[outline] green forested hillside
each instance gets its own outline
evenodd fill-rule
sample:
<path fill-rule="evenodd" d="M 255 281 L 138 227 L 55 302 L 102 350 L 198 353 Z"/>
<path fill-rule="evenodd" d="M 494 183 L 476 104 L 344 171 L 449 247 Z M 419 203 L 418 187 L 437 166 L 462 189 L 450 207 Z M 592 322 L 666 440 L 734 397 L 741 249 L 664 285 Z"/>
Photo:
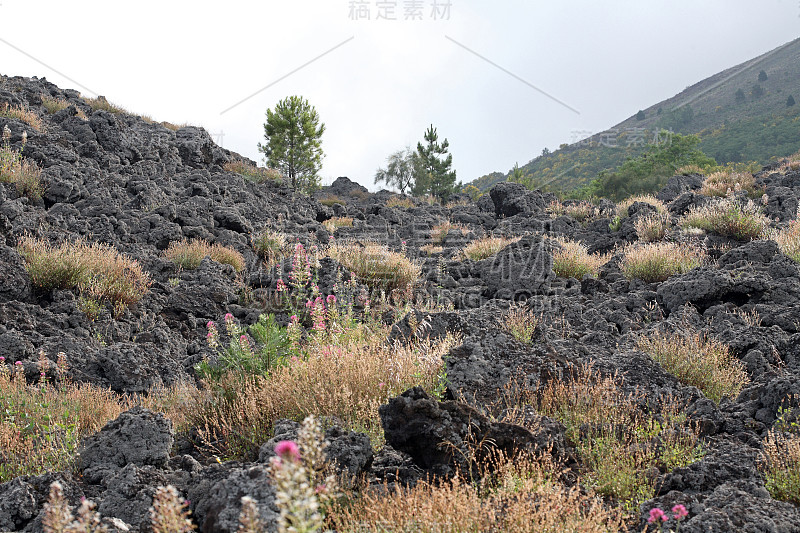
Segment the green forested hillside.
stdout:
<path fill-rule="evenodd" d="M 565 193 L 584 186 L 605 170 L 616 170 L 627 158 L 641 155 L 657 133 L 663 129 L 682 134 L 696 134 L 700 139 L 699 148 L 720 164 L 753 161 L 763 164 L 773 159 L 787 156 L 800 150 L 800 104 L 794 104 L 800 96 L 800 38 L 770 52 L 710 77 L 687 88 L 677 95 L 643 110 L 631 110 L 631 117 L 610 129 L 570 145 L 562 144 L 558 150 L 544 153 L 521 167 L 533 185 L 548 191 Z M 472 184 L 484 191 L 507 178 L 509 174 L 496 172 L 476 179 Z"/>

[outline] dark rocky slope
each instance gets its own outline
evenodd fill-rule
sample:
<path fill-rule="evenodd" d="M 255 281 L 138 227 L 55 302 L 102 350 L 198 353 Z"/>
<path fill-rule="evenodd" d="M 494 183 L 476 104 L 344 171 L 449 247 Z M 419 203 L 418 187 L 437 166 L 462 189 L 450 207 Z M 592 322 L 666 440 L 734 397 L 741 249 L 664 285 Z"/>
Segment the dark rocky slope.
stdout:
<path fill-rule="evenodd" d="M 475 204 L 464 201 L 453 207 L 420 205 L 410 208 L 387 208 L 388 192 L 370 194 L 343 177 L 324 192 L 346 202 L 327 207 L 276 182 L 254 183 L 222 166 L 242 157 L 217 147 L 203 129 L 188 127 L 173 131 L 131 115 L 94 111 L 74 92 L 37 79 L 1 78 L 0 104 L 24 105 L 42 115 L 47 129 L 42 133 L 17 120 L 0 117 L 0 129 L 8 125 L 14 147 L 28 134 L 25 156 L 41 166 L 47 191 L 35 202 L 0 183 L 0 351 L 7 363 L 20 360 L 30 382 L 38 379 L 40 354 L 67 353 L 71 378 L 128 393 L 194 380 L 193 367 L 206 354 L 205 324 L 229 312 L 245 324 L 253 323 L 269 301 L 278 276 L 265 268 L 251 247 L 254 233 L 274 227 L 303 242 L 326 242 L 329 235 L 321 223 L 334 216 L 353 217 L 353 227 L 337 229 L 336 239 L 372 239 L 409 252 L 423 266 L 419 294 L 452 306 L 452 310 L 406 318 L 394 325 L 392 338 L 413 336 L 412 325 L 424 322 L 432 339 L 454 331 L 464 339 L 447 357 L 448 401 L 439 403 L 415 388 L 381 408 L 388 447 L 375 456 L 365 436 L 329 428 L 332 452 L 349 471 L 408 483 L 428 473 L 447 475 L 460 465 L 457 453 L 444 453 L 435 445 L 446 440 L 460 447 L 471 424 L 500 447 L 545 450 L 571 462 L 575 456 L 558 422 L 545 420 L 539 433 L 495 420 L 497 392 L 520 377 L 530 387 L 567 376 L 570 368 L 588 363 L 609 376 L 618 371 L 628 389 L 643 391 L 646 399 L 670 396 L 687 403 L 692 418 L 701 424 L 708 453 L 701 461 L 661 476 L 657 498 L 643 505 L 641 531 L 648 508 L 683 503 L 691 513 L 680 531 L 800 531 L 798 507 L 770 499 L 756 465 L 763 437 L 775 422 L 779 407 L 797 407 L 800 394 L 800 270 L 769 241 L 744 242 L 708 237 L 704 242 L 718 263 L 654 285 L 623 278 L 615 255 L 596 280 L 559 279 L 552 271 L 551 245 L 543 237 L 559 235 L 582 241 L 592 251 L 610 251 L 637 238 L 631 221 L 653 208 L 635 203 L 619 231 L 610 231 L 608 217 L 583 225 L 569 217 L 553 217 L 545 211 L 553 197 L 501 182 Z M 143 409 L 123 414 L 85 444 L 79 479 L 67 472 L 20 478 L 0 486 L 0 530 L 38 531 L 50 481 L 61 480 L 71 502 L 84 495 L 98 502 L 100 512 L 137 530 L 147 530 L 145 518 L 155 487 L 171 483 L 191 500 L 194 518 L 203 531 L 235 531 L 241 495 L 254 495 L 265 524 L 274 525 L 277 515 L 264 464 L 275 442 L 262 446 L 260 463 L 202 464 L 190 455 L 170 456 L 174 435 L 170 421 Z M 73 290 L 43 294 L 33 289 L 15 245 L 26 234 L 58 243 L 80 237 L 108 244 L 140 262 L 154 280 L 148 295 L 117 318 L 107 308 L 93 321 L 85 315 Z M 692 324 L 722 339 L 746 365 L 752 383 L 737 397 L 715 405 L 696 388 L 684 385 L 635 347 L 636 332 L 679 328 Z M 162 255 L 170 242 L 199 237 L 234 248 L 246 258 L 245 273 L 206 259 L 197 270 L 181 271 Z M 770 198 L 766 213 L 784 220 L 794 217 L 800 194 L 800 173 L 766 168 L 758 177 Z M 497 318 L 514 300 L 527 300 L 529 307 L 548 318 L 530 346 L 499 329 Z M 696 179 L 674 178 L 661 193 L 673 217 L 704 201 Z M 524 237 L 487 260 L 453 259 L 454 252 L 485 233 Z M 426 253 L 419 249 L 430 242 L 430 229 L 443 219 L 466 226 L 468 232 L 452 231 L 445 237 L 442 252 Z M 70 107 L 49 116 L 41 106 L 44 95 L 68 100 Z M 276 426 L 276 437 L 296 435 L 297 427 L 284 421 Z M 748 324 L 736 311 L 758 311 L 760 325 Z M 603 203 L 606 216 L 614 206 Z"/>

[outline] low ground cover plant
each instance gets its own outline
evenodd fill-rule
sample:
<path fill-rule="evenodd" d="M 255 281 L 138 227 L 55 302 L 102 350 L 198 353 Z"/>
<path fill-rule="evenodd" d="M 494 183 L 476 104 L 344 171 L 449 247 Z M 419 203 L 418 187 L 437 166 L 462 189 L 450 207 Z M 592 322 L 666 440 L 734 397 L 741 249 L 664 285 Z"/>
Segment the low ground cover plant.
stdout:
<path fill-rule="evenodd" d="M 233 266 L 238 273 L 245 269 L 245 259 L 240 253 L 233 249 L 222 245 L 218 243 L 210 244 L 206 241 L 201 239 L 195 239 L 190 241 L 186 240 L 171 243 L 165 253 L 165 257 L 174 262 L 183 269 L 192 270 L 199 267 L 203 259 L 207 257 L 216 262 Z"/>
<path fill-rule="evenodd" d="M 84 296 L 93 300 L 111 302 L 119 313 L 127 306 L 138 302 L 148 292 L 151 281 L 148 273 L 144 272 L 139 263 L 119 253 L 112 246 L 96 243 L 92 244 L 82 241 L 63 243 L 55 246 L 41 240 L 29 237 L 23 237 L 16 248 L 25 261 L 25 266 L 33 285 L 39 290 L 48 291 L 55 289 L 78 289 Z"/>
<path fill-rule="evenodd" d="M 630 279 L 640 279 L 647 283 L 661 282 L 674 275 L 684 273 L 703 264 L 705 259 L 705 253 L 701 250 L 671 242 L 662 242 L 660 243 L 632 244 L 624 248 L 621 264 L 621 268 L 625 276 Z"/>
<path fill-rule="evenodd" d="M 461 251 L 464 256 L 474 261 L 478 261 L 492 256 L 502 249 L 509 245 L 519 241 L 519 237 L 512 238 L 500 237 L 493 237 L 489 236 L 473 241 L 466 245 Z"/>
<path fill-rule="evenodd" d="M 742 202 L 731 197 L 713 201 L 705 206 L 693 207 L 679 222 L 680 226 L 686 228 L 697 228 L 741 241 L 748 241 L 761 238 L 766 235 L 769 225 L 769 220 L 762 212 L 760 207 L 752 201 Z"/>
<path fill-rule="evenodd" d="M 707 337 L 688 326 L 686 331 L 680 334 L 669 334 L 658 332 L 640 336 L 637 342 L 637 347 L 649 355 L 665 369 L 685 384 L 695 386 L 716 403 L 725 397 L 735 398 L 750 381 L 743 363 L 732 355 L 728 346 L 715 339 Z"/>
<path fill-rule="evenodd" d="M 559 237 L 552 240 L 557 244 L 552 255 L 553 263 L 552 267 L 555 274 L 560 277 L 581 279 L 586 275 L 597 277 L 601 268 L 609 259 L 609 255 L 593 253 L 593 254 L 588 253 L 588 249 L 581 243 Z"/>

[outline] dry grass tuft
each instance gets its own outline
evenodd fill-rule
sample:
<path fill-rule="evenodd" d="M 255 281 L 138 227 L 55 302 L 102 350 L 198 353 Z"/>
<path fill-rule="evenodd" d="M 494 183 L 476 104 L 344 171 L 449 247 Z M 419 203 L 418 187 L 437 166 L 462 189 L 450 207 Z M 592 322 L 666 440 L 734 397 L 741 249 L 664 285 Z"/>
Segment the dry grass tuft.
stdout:
<path fill-rule="evenodd" d="M 214 398 L 200 407 L 191 415 L 203 438 L 214 452 L 226 457 L 249 457 L 256 453 L 261 443 L 270 438 L 274 422 L 281 417 L 301 421 L 308 415 L 339 417 L 347 428 L 365 432 L 378 443 L 383 437 L 377 408 L 389 398 L 417 385 L 432 391 L 438 387 L 443 356 L 455 345 L 455 338 L 449 337 L 439 344 L 421 342 L 410 346 L 367 343 L 311 344 L 305 358 L 293 358 L 286 366 L 278 367 L 268 376 L 243 380 L 233 374 L 226 375 L 214 387 Z"/>
<path fill-rule="evenodd" d="M 323 227 L 330 233 L 333 234 L 338 228 L 345 227 L 353 227 L 353 217 L 332 217 L 322 223 Z"/>
<path fill-rule="evenodd" d="M 474 482 L 457 476 L 450 480 L 421 482 L 412 487 L 384 488 L 380 490 L 364 491 L 361 497 L 344 505 L 335 506 L 331 513 L 332 527 L 341 532 L 377 532 L 398 531 L 443 532 L 494 531 L 525 532 L 564 531 L 580 533 L 611 533 L 625 530 L 620 513 L 607 508 L 594 494 L 582 491 L 579 487 L 565 488 L 551 481 L 554 465 L 545 460 L 527 457 L 510 458 L 498 456 L 487 460 L 483 467 L 486 473 Z"/>
<path fill-rule="evenodd" d="M 0 412 L 4 413 L 0 421 L 0 484 L 22 475 L 34 475 L 68 469 L 74 459 L 80 439 L 96 432 L 108 421 L 118 416 L 123 409 L 115 394 L 109 390 L 99 389 L 87 384 L 62 384 L 57 388 L 46 381 L 35 386 L 27 384 L 21 368 L 15 371 L 11 361 L 0 361 Z M 62 372 L 61 368 L 57 368 L 56 373 Z"/>
<path fill-rule="evenodd" d="M 777 243 L 779 248 L 782 253 L 796 262 L 800 263 L 800 220 L 796 219 L 780 230 L 774 231 L 769 234 L 769 238 Z"/>
<path fill-rule="evenodd" d="M 750 381 L 743 363 L 731 354 L 728 346 L 714 339 L 705 337 L 698 332 L 691 330 L 682 335 L 659 333 L 653 333 L 647 336 L 641 336 L 637 341 L 637 348 L 648 354 L 666 370 L 672 374 L 681 382 L 698 388 L 710 399 L 717 403 L 724 397 L 735 398 Z"/>
<path fill-rule="evenodd" d="M 586 201 L 574 202 L 565 204 L 557 200 L 550 203 L 547 210 L 552 214 L 558 216 L 564 215 L 571 217 L 579 222 L 583 222 L 592 218 L 597 215 L 597 208 L 591 203 Z"/>
<path fill-rule="evenodd" d="M 357 278 L 375 290 L 384 290 L 388 293 L 396 289 L 403 290 L 416 283 L 422 273 L 420 267 L 401 253 L 390 251 L 386 246 L 373 243 L 362 244 L 356 243 L 341 244 L 337 242 L 330 247 L 327 252 L 329 256 L 356 274 Z"/>
<path fill-rule="evenodd" d="M 335 205 L 346 205 L 346 201 L 339 196 L 331 194 L 327 194 L 318 198 L 319 203 L 326 206 L 331 207 Z"/>
<path fill-rule="evenodd" d="M 761 208 L 751 200 L 743 204 L 730 197 L 711 202 L 703 207 L 694 207 L 680 220 L 679 225 L 685 228 L 697 228 L 742 241 L 748 241 L 761 238 L 767 233 L 769 226 L 769 219 L 762 213 Z"/>
<path fill-rule="evenodd" d="M 448 235 L 452 231 L 460 232 L 463 236 L 470 232 L 465 226 L 447 221 L 448 222 L 443 222 L 434 226 L 431 231 L 431 238 L 434 244 L 443 244 Z"/>
<path fill-rule="evenodd" d="M 45 125 L 41 118 L 33 111 L 27 108 L 16 106 L 13 107 L 6 103 L 0 109 L 0 117 L 12 118 L 23 122 L 32 127 L 35 131 L 40 132 L 45 131 Z"/>
<path fill-rule="evenodd" d="M 668 216 L 658 213 L 638 217 L 634 224 L 639 241 L 644 242 L 657 242 L 664 239 L 670 226 L 670 220 Z"/>
<path fill-rule="evenodd" d="M 553 270 L 557 276 L 567 278 L 575 278 L 579 280 L 583 278 L 587 274 L 593 277 L 598 277 L 600 268 L 609 260 L 608 254 L 589 254 L 587 249 L 583 244 L 559 237 L 551 240 L 556 242 L 558 246 L 553 253 Z"/>
<path fill-rule="evenodd" d="M 627 217 L 629 208 L 635 203 L 639 202 L 646 203 L 656 208 L 658 214 L 668 215 L 668 211 L 665 205 L 658 199 L 651 195 L 636 195 L 625 199 L 618 203 L 616 213 L 618 217 L 623 218 Z"/>
<path fill-rule="evenodd" d="M 692 175 L 690 174 L 704 175 L 707 170 L 699 165 L 693 164 L 689 164 L 691 165 L 686 165 L 681 167 L 676 170 L 676 175 Z"/>
<path fill-rule="evenodd" d="M 71 105 L 66 99 L 62 98 L 55 98 L 45 94 L 42 98 L 42 104 L 46 111 L 50 114 L 54 114 L 64 109 L 65 109 Z"/>
<path fill-rule="evenodd" d="M 511 238 L 501 237 L 485 237 L 470 243 L 463 248 L 461 252 L 464 256 L 472 260 L 478 261 L 492 256 L 502 249 L 509 245 L 519 241 L 520 237 Z"/>
<path fill-rule="evenodd" d="M 210 244 L 206 241 L 200 239 L 196 239 L 191 241 L 183 240 L 179 242 L 172 242 L 165 252 L 165 257 L 174 262 L 184 269 L 191 270 L 198 268 L 205 257 L 222 264 L 232 265 L 237 272 L 243 271 L 246 265 L 244 257 L 237 251 L 218 243 Z"/>
<path fill-rule="evenodd" d="M 640 398 L 626 394 L 619 387 L 615 377 L 601 375 L 586 366 L 576 370 L 570 381 L 552 380 L 532 397 L 533 404 L 539 413 L 555 418 L 566 426 L 568 439 L 575 445 L 584 468 L 584 483 L 600 494 L 615 498 L 631 516 L 638 512 L 639 503 L 654 497 L 656 478 L 651 474 L 654 468 L 663 472 L 692 463 L 702 456 L 698 433 L 668 397 L 648 415 L 638 408 Z"/>
<path fill-rule="evenodd" d="M 2 132 L 2 143 L 0 147 L 0 183 L 13 183 L 19 193 L 35 200 L 40 198 L 44 191 L 41 181 L 41 172 L 36 163 L 23 158 L 22 153 L 27 142 L 27 134 L 23 133 L 22 147 L 18 150 L 10 147 L 11 130 L 5 125 Z"/>
<path fill-rule="evenodd" d="M 501 327 L 507 331 L 518 340 L 526 344 L 531 344 L 535 331 L 542 319 L 541 315 L 537 315 L 524 304 L 514 304 L 504 315 L 500 321 Z"/>
<path fill-rule="evenodd" d="M 705 253 L 701 250 L 678 244 L 665 242 L 661 243 L 635 244 L 629 245 L 624 249 L 621 265 L 622 271 L 628 279 L 640 279 L 647 283 L 661 282 L 676 274 L 682 274 L 703 264 L 705 259 Z"/>
<path fill-rule="evenodd" d="M 83 98 L 86 103 L 90 106 L 93 111 L 97 111 L 99 110 L 108 112 L 114 114 L 123 114 L 128 112 L 123 108 L 115 105 L 110 102 L 103 96 L 99 96 L 95 98 Z"/>
<path fill-rule="evenodd" d="M 392 196 L 386 201 L 386 206 L 392 208 L 413 208 L 414 204 L 413 200 L 405 196 Z"/>
<path fill-rule="evenodd" d="M 256 253 L 270 266 L 280 261 L 285 254 L 287 245 L 287 239 L 286 235 L 280 232 L 267 228 L 259 233 L 253 240 L 253 247 Z"/>
<path fill-rule="evenodd" d="M 712 173 L 704 180 L 703 185 L 699 192 L 706 196 L 725 197 L 732 193 L 738 192 L 743 190 L 752 198 L 760 196 L 764 191 L 756 185 L 754 176 L 751 173 L 730 171 L 725 170 Z"/>
<path fill-rule="evenodd" d="M 239 174 L 251 181 L 258 183 L 262 183 L 268 181 L 282 181 L 280 172 L 275 169 L 253 166 L 241 160 L 235 160 L 224 164 L 223 168 L 225 171 L 232 172 Z"/>
<path fill-rule="evenodd" d="M 111 246 L 96 243 L 92 245 L 82 241 L 64 243 L 58 246 L 52 246 L 44 241 L 24 236 L 20 241 L 17 248 L 26 263 L 26 269 L 34 286 L 45 291 L 77 288 L 86 296 L 95 300 L 107 300 L 112 302 L 120 312 L 125 306 L 138 302 L 148 290 L 151 282 L 148 274 L 143 271 L 139 263 L 119 253 Z"/>
<path fill-rule="evenodd" d="M 761 468 L 766 478 L 765 486 L 774 499 L 790 502 L 796 505 L 800 505 L 800 435 L 789 433 L 781 433 L 773 430 L 768 433 L 764 441 L 764 445 Z"/>

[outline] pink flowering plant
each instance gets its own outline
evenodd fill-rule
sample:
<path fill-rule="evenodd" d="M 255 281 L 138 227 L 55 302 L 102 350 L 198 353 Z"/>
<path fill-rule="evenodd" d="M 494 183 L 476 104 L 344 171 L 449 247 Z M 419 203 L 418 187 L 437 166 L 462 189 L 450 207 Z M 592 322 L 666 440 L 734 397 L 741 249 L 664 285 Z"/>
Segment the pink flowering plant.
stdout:
<path fill-rule="evenodd" d="M 676 521 L 676 529 L 667 531 L 677 533 L 680 531 L 680 525 L 683 519 L 684 519 L 688 516 L 688 512 L 684 505 L 680 504 L 677 504 L 672 507 L 672 515 L 671 517 L 663 510 L 657 507 L 650 509 L 647 521 L 648 525 L 656 525 L 659 532 L 663 532 L 665 523 L 672 518 Z"/>
<path fill-rule="evenodd" d="M 240 326 L 232 314 L 228 313 L 224 318 L 227 342 L 222 341 L 218 325 L 211 320 L 207 324 L 206 342 L 215 354 L 215 361 L 204 360 L 195 367 L 199 375 L 205 378 L 218 379 L 225 373 L 232 370 L 243 375 L 255 375 L 266 376 L 275 368 L 286 363 L 287 358 L 294 354 L 294 348 L 299 348 L 299 343 L 295 344 L 290 337 L 291 323 L 289 328 L 284 328 L 279 325 L 273 315 L 262 314 L 257 322 L 246 330 Z"/>

